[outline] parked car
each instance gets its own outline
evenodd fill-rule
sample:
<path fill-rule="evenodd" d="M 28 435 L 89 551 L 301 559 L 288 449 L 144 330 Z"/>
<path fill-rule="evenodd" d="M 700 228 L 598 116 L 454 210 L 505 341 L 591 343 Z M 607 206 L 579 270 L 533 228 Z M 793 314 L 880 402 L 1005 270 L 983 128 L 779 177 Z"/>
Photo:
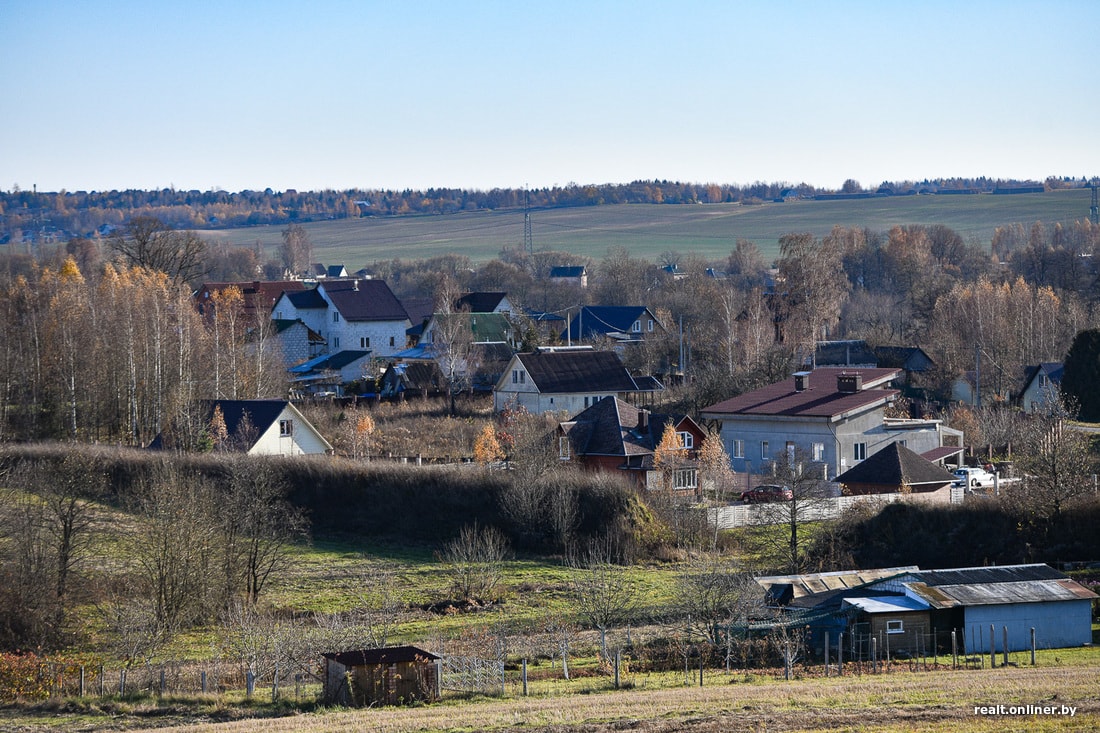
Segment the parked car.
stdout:
<path fill-rule="evenodd" d="M 749 490 L 742 492 L 740 496 L 740 500 L 746 503 L 756 503 L 789 501 L 793 500 L 793 493 L 789 487 L 780 485 L 759 485 Z"/>
<path fill-rule="evenodd" d="M 991 487 L 995 485 L 996 481 L 996 476 L 983 468 L 973 467 L 963 467 L 953 471 L 956 478 L 955 485 L 971 488 L 984 487 Z"/>

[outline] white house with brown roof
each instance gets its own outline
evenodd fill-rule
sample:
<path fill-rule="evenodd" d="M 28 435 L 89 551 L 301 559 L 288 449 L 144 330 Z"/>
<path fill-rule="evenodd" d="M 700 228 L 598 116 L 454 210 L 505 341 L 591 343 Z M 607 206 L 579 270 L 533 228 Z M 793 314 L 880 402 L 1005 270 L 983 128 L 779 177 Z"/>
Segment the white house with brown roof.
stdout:
<path fill-rule="evenodd" d="M 633 377 L 615 352 L 597 351 L 589 347 L 545 347 L 531 353 L 514 354 L 493 389 L 494 411 L 499 412 L 507 408 L 522 408 L 533 414 L 552 412 L 578 413 L 608 396 L 613 396 L 630 401 L 663 389 L 662 385 L 651 377 Z"/>
<path fill-rule="evenodd" d="M 271 315 L 273 319 L 300 319 L 306 326 L 322 336 L 326 344 L 323 353 L 334 353 L 344 350 L 369 351 L 373 357 L 392 356 L 406 347 L 406 330 L 410 325 L 406 311 L 385 282 L 380 280 L 324 280 L 312 289 L 295 292 L 284 292 L 274 304 Z"/>
<path fill-rule="evenodd" d="M 939 420 L 887 420 L 884 411 L 900 393 L 888 385 L 901 373 L 899 369 L 867 368 L 825 368 L 796 373 L 790 378 L 707 407 L 701 413 L 702 418 L 717 421 L 734 470 L 741 472 L 761 472 L 778 460 L 809 460 L 822 465 L 824 478 L 831 479 L 896 441 L 914 452 L 923 453 L 957 440 L 961 444 L 962 433 L 943 426 Z"/>

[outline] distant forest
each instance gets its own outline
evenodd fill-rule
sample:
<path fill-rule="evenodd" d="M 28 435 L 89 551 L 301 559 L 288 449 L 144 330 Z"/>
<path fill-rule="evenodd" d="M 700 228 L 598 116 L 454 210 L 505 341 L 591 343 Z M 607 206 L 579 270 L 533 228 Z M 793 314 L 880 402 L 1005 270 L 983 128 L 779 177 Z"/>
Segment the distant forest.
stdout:
<path fill-rule="evenodd" d="M 855 180 L 847 180 L 839 191 L 800 184 L 757 182 L 749 185 L 701 184 L 657 180 L 618 184 L 584 185 L 530 189 L 499 188 L 486 191 L 443 188 L 395 191 L 390 190 L 258 191 L 228 192 L 166 189 L 89 192 L 41 192 L 16 189 L 0 193 L 0 244 L 42 244 L 107 234 L 136 216 L 153 216 L 174 229 L 228 228 L 369 216 L 430 215 L 482 210 L 558 208 L 618 204 L 652 204 L 757 203 L 792 197 L 808 198 L 828 196 L 905 195 L 920 193 L 975 193 L 1024 188 L 1049 190 L 1087 185 L 1085 179 L 1050 177 L 1045 182 L 991 179 L 985 177 L 886 182 L 868 190 Z"/>

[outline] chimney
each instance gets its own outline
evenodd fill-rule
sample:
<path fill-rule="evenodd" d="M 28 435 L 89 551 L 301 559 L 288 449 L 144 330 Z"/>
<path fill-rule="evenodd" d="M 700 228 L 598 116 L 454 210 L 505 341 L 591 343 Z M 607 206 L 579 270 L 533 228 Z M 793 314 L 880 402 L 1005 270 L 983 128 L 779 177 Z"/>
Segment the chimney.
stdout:
<path fill-rule="evenodd" d="M 643 434 L 649 430 L 649 414 L 647 410 L 639 410 L 638 412 L 637 427 L 636 425 L 638 431 Z"/>
<path fill-rule="evenodd" d="M 810 372 L 808 371 L 794 372 L 795 392 L 802 392 L 809 389 Z"/>
<path fill-rule="evenodd" d="M 844 394 L 853 394 L 862 391 L 862 375 L 858 372 L 849 373 L 847 372 L 841 372 L 837 377 L 837 391 Z"/>
<path fill-rule="evenodd" d="M 353 280 L 353 290 L 358 292 L 359 288 L 359 281 L 360 280 L 357 279 Z"/>

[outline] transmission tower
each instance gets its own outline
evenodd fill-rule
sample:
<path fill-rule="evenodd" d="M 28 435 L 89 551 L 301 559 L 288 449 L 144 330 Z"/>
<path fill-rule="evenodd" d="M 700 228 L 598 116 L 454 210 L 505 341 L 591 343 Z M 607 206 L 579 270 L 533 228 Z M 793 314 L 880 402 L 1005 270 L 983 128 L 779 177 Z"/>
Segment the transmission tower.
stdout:
<path fill-rule="evenodd" d="M 1090 216 L 1091 220 L 1094 225 L 1100 225 L 1100 204 L 1098 204 L 1098 183 L 1096 179 L 1094 179 L 1091 184 L 1091 190 L 1092 196 L 1090 212 Z"/>
<path fill-rule="evenodd" d="M 535 244 L 531 240 L 531 218 L 530 199 L 527 194 L 527 186 L 524 186 L 524 251 L 531 255 L 535 250 Z M 1092 188 L 1092 199 L 1096 198 L 1097 192 L 1097 188 Z M 1091 202 L 1096 205 L 1095 200 Z"/>

